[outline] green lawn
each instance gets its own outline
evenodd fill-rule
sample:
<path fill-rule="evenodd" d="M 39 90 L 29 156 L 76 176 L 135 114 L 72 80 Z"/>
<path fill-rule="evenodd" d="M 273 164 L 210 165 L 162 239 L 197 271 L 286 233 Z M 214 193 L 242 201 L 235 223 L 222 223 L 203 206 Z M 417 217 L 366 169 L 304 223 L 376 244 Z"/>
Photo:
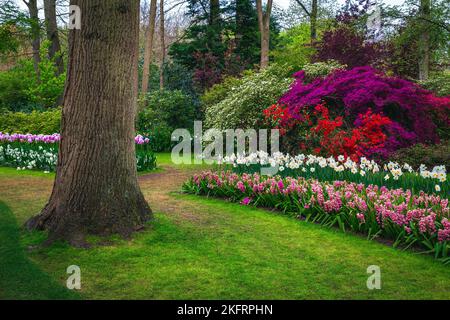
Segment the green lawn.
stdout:
<path fill-rule="evenodd" d="M 178 194 L 179 182 L 175 181 L 172 188 L 163 184 L 168 178 L 163 173 L 141 177 L 141 188 L 156 212 L 154 220 L 148 224 L 147 230 L 136 234 L 130 242 L 112 237 L 106 244 L 104 239 L 91 239 L 93 243 L 102 243 L 90 249 L 75 249 L 59 242 L 50 247 L 31 250 L 26 248 L 41 243 L 46 235 L 40 232 L 28 233 L 20 229 L 20 225 L 43 206 L 50 192 L 53 176 L 1 168 L 0 176 L 0 298 L 13 298 L 152 299 L 386 299 L 450 299 L 450 269 L 430 257 L 397 250 L 379 243 L 274 213 L 217 200 Z M 66 269 L 70 265 L 80 265 L 82 289 L 76 292 L 63 289 L 67 278 Z M 377 265 L 381 268 L 382 290 L 368 290 L 366 286 L 368 265 Z"/>

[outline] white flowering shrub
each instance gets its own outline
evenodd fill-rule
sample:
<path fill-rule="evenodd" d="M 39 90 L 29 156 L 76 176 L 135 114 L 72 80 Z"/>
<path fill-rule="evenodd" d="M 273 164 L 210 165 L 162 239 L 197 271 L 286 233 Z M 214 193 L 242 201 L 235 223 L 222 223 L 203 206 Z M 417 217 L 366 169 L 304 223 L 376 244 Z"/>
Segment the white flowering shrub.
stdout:
<path fill-rule="evenodd" d="M 302 69 L 305 73 L 305 77 L 308 82 L 310 82 L 319 77 L 325 77 L 333 72 L 337 70 L 345 69 L 347 65 L 343 65 L 338 62 L 334 60 L 328 60 L 327 62 L 323 62 L 309 63 L 304 65 Z"/>
<path fill-rule="evenodd" d="M 263 110 L 275 103 L 288 89 L 293 80 L 290 76 L 291 71 L 287 66 L 274 64 L 260 72 L 246 75 L 234 86 L 229 91 L 226 98 L 216 104 L 207 107 L 205 111 L 206 115 L 205 123 L 208 128 L 216 128 L 220 130 L 240 128 L 256 128 L 260 127 L 263 119 Z"/>

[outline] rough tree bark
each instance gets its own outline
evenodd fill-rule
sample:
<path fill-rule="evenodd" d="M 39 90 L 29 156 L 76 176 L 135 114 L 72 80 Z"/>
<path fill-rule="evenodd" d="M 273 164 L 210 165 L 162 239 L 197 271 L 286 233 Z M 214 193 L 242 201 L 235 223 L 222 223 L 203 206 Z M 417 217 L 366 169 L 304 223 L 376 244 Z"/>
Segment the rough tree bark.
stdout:
<path fill-rule="evenodd" d="M 164 70 L 166 53 L 165 42 L 165 23 L 164 4 L 164 0 L 160 0 L 160 34 L 161 50 L 161 54 L 160 75 L 160 90 L 163 90 L 164 86 Z"/>
<path fill-rule="evenodd" d="M 419 13 L 422 19 L 421 34 L 419 40 L 419 80 L 427 80 L 429 75 L 430 53 L 430 35 L 425 21 L 430 20 L 431 10 L 431 0 L 420 0 L 420 11 Z"/>
<path fill-rule="evenodd" d="M 269 64 L 269 52 L 270 30 L 270 18 L 273 0 L 268 0 L 267 3 L 265 12 L 263 12 L 262 5 L 262 0 L 256 0 L 256 6 L 258 17 L 258 24 L 261 37 L 260 69 L 266 68 Z"/>
<path fill-rule="evenodd" d="M 37 4 L 37 0 L 29 0 L 27 1 L 23 0 L 27 7 L 29 12 L 29 16 L 31 25 L 31 39 L 32 45 L 33 65 L 39 82 L 40 76 L 39 66 L 40 60 L 40 25 L 39 14 Z"/>
<path fill-rule="evenodd" d="M 61 53 L 61 48 L 60 43 L 57 26 L 56 11 L 56 0 L 44 0 L 44 9 L 46 28 L 47 38 L 51 44 L 49 48 L 49 59 L 55 59 L 55 64 L 57 68 L 57 75 L 64 73 L 64 68 L 63 59 Z"/>
<path fill-rule="evenodd" d="M 156 15 L 157 5 L 157 0 L 151 0 L 149 16 L 149 24 L 146 29 L 145 39 L 144 58 L 143 70 L 142 79 L 141 93 L 144 94 L 148 92 L 150 69 L 152 58 L 153 41 L 154 35 Z"/>
<path fill-rule="evenodd" d="M 56 175 L 52 193 L 48 203 L 40 214 L 30 219 L 26 225 L 29 229 L 49 230 L 49 243 L 59 238 L 77 246 L 85 245 L 84 238 L 87 234 L 102 235 L 119 234 L 127 238 L 133 231 L 143 228 L 145 222 L 151 218 L 151 211 L 142 194 L 137 181 L 134 135 L 134 124 L 137 101 L 137 76 L 139 17 L 139 0 L 71 0 L 71 5 L 78 5 L 82 13 L 82 21 L 81 30 L 71 30 L 69 36 L 69 63 L 62 116 L 60 144 Z"/>

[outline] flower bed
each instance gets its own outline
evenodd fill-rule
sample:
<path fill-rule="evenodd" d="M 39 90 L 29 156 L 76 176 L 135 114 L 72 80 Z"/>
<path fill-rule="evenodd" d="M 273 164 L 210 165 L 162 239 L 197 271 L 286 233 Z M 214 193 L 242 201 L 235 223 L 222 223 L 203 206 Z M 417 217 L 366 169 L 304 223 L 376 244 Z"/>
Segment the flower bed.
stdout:
<path fill-rule="evenodd" d="M 331 181 L 340 180 L 381 186 L 385 186 L 389 188 L 398 188 L 409 189 L 415 193 L 422 191 L 430 193 L 437 192 L 447 195 L 450 191 L 450 187 L 445 166 L 437 166 L 430 170 L 423 165 L 415 171 L 410 165 L 392 162 L 382 165 L 362 157 L 359 162 L 355 162 L 348 158 L 340 156 L 336 159 L 332 157 L 326 158 L 313 155 L 308 155 L 300 154 L 296 156 L 291 156 L 287 154 L 275 153 L 271 156 L 264 152 L 259 151 L 247 156 L 238 156 L 232 155 L 223 159 L 223 163 L 230 165 L 230 169 L 238 173 L 251 173 L 260 172 L 262 167 L 278 166 L 278 174 L 282 176 L 313 178 L 322 181 Z"/>
<path fill-rule="evenodd" d="M 30 169 L 34 169 L 43 170 L 47 172 L 55 171 L 58 157 L 58 144 L 60 140 L 60 135 L 56 133 L 51 135 L 16 134 L 0 133 L 0 165 L 15 167 L 19 170 Z M 136 158 L 138 171 L 153 170 L 156 166 L 156 157 L 149 147 L 149 139 L 139 135 L 135 136 L 136 148 Z"/>
<path fill-rule="evenodd" d="M 343 231 L 350 230 L 367 235 L 369 239 L 380 237 L 392 240 L 394 248 L 401 245 L 407 248 L 414 245 L 420 246 L 445 262 L 449 263 L 448 250 L 450 246 L 450 226 L 448 200 L 437 195 L 430 195 L 423 192 L 414 196 L 410 190 L 394 189 L 345 181 L 323 182 L 312 179 L 285 177 L 263 177 L 256 173 L 239 175 L 229 171 L 218 173 L 208 171 L 194 176 L 183 185 L 183 190 L 188 193 L 228 198 L 246 205 L 252 205 L 281 210 L 285 213 L 290 213 L 300 218 L 330 227 L 337 226 Z"/>

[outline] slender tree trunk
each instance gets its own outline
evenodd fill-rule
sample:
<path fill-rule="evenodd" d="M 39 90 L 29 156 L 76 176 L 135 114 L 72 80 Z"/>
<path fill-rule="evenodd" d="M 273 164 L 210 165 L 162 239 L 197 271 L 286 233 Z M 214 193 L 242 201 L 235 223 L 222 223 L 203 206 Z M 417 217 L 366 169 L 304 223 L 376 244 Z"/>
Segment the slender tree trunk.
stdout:
<path fill-rule="evenodd" d="M 165 58 L 166 54 L 165 45 L 165 25 L 164 4 L 164 0 L 160 0 L 160 34 L 161 50 L 161 54 L 160 75 L 160 90 L 163 90 L 164 86 L 164 74 Z"/>
<path fill-rule="evenodd" d="M 47 38 L 51 43 L 49 50 L 49 58 L 55 60 L 55 64 L 57 68 L 57 74 L 63 74 L 64 70 L 63 58 L 62 58 L 60 42 L 58 32 L 56 16 L 56 0 L 44 0 L 44 11 L 45 17 Z"/>
<path fill-rule="evenodd" d="M 153 42 L 155 26 L 156 15 L 157 5 L 157 0 L 151 0 L 149 16 L 149 24 L 146 30 L 145 41 L 144 58 L 141 93 L 144 94 L 148 93 L 149 85 L 150 67 L 152 60 L 152 56 Z"/>
<path fill-rule="evenodd" d="M 244 13 L 245 5 L 247 0 L 236 0 L 236 12 L 235 16 L 236 32 L 236 48 L 237 46 L 238 48 L 243 37 L 242 31 L 243 32 L 242 28 L 245 22 L 244 19 Z"/>
<path fill-rule="evenodd" d="M 79 6 L 83 16 L 81 30 L 71 30 L 69 34 L 69 49 L 68 74 L 64 96 L 58 161 L 55 181 L 50 199 L 41 213 L 28 221 L 26 226 L 30 229 L 49 230 L 49 242 L 59 239 L 68 240 L 72 245 L 81 246 L 85 244 L 84 237 L 88 234 L 101 235 L 118 234 L 127 237 L 134 231 L 140 229 L 151 216 L 151 211 L 142 194 L 137 181 L 134 135 L 134 124 L 137 101 L 137 76 L 139 17 L 139 0 L 71 0 L 70 4 Z"/>
<path fill-rule="evenodd" d="M 430 55 L 430 35 L 425 21 L 430 19 L 431 9 L 431 0 L 420 0 L 420 14 L 424 19 L 422 23 L 421 33 L 419 41 L 419 80 L 427 80 L 429 75 Z"/>
<path fill-rule="evenodd" d="M 39 62 L 40 64 L 40 23 L 38 9 L 37 4 L 37 0 L 29 0 L 28 2 L 24 0 L 24 2 L 28 8 L 31 25 L 31 39 L 32 43 L 33 65 L 39 81 L 40 77 Z"/>
<path fill-rule="evenodd" d="M 256 0 L 256 5 L 258 17 L 258 23 L 259 29 L 261 36 L 261 48 L 260 69 L 266 68 L 269 64 L 269 52 L 270 30 L 270 18 L 272 6 L 272 0 L 268 0 L 265 12 L 263 12 L 262 5 L 262 0 Z"/>
<path fill-rule="evenodd" d="M 210 0 L 210 25 L 216 25 L 219 23 L 220 19 L 220 4 L 219 0 Z"/>
<path fill-rule="evenodd" d="M 312 0 L 312 4 L 310 17 L 311 41 L 314 42 L 317 38 L 317 25 L 318 5 L 318 0 Z"/>

